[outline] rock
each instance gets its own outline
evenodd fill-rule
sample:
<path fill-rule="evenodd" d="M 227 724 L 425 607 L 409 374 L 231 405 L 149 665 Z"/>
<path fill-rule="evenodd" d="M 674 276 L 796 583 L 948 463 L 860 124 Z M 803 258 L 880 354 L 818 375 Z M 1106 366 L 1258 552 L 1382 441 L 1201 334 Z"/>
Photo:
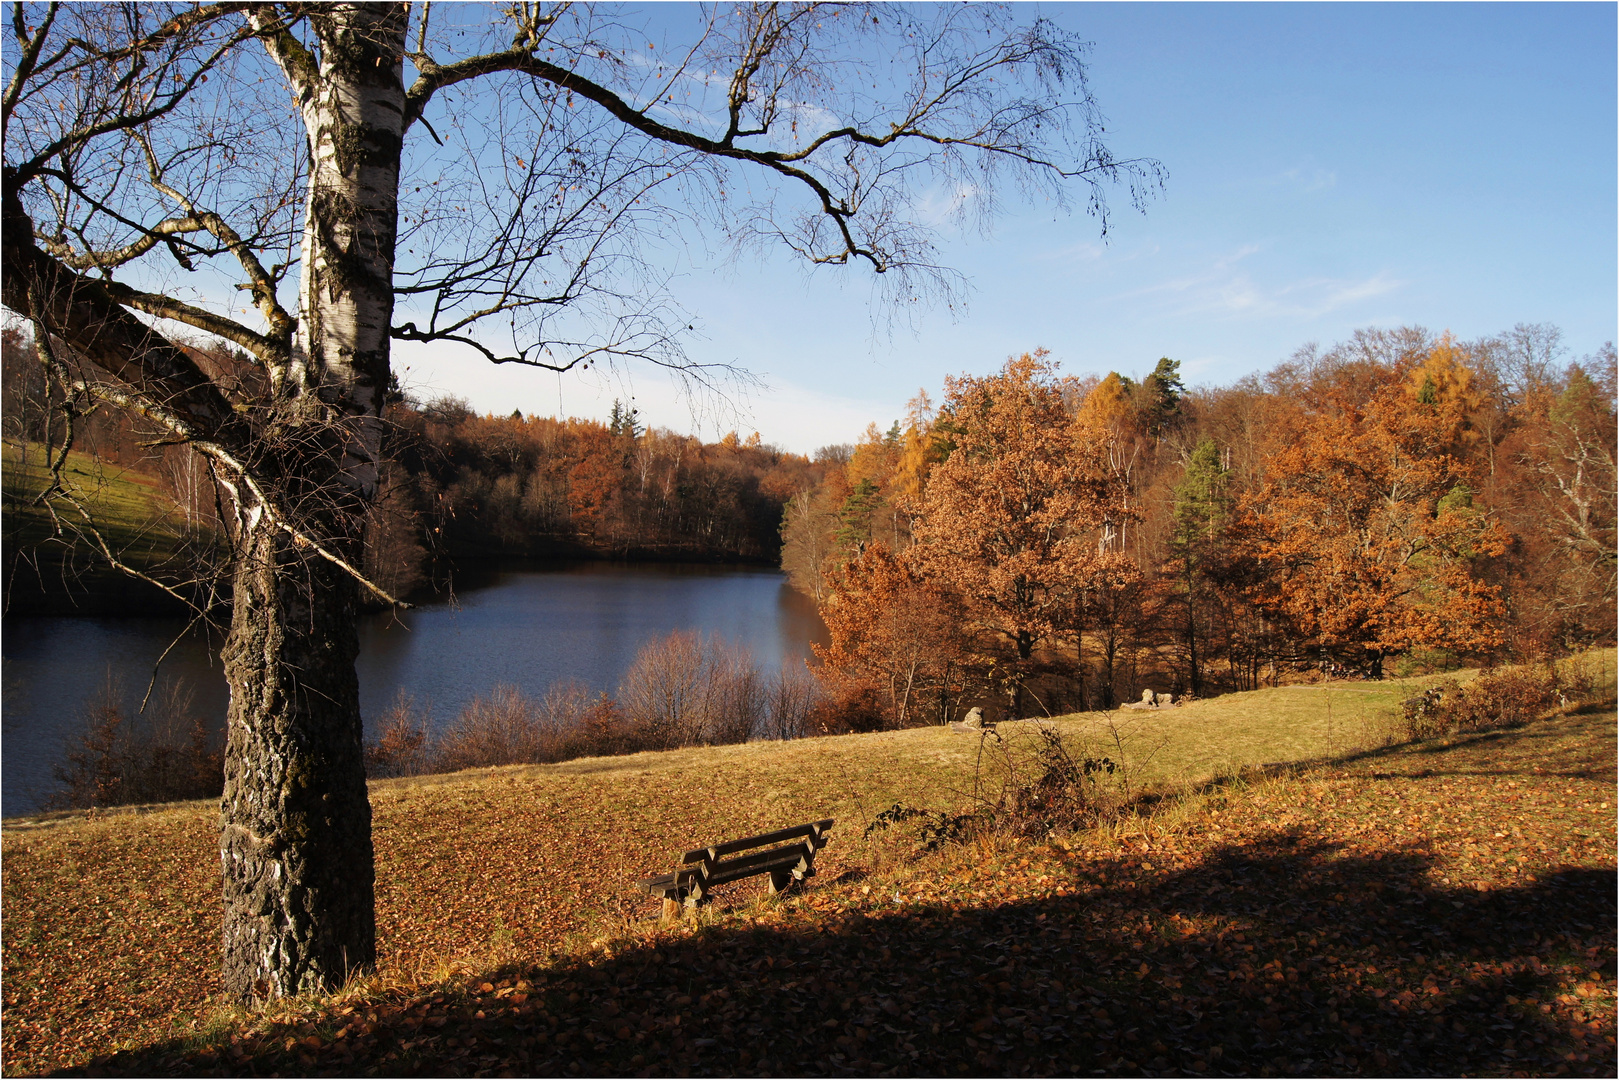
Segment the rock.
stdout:
<path fill-rule="evenodd" d="M 1126 703 L 1120 706 L 1121 711 L 1138 710 L 1155 710 L 1178 707 L 1172 693 L 1156 693 L 1149 688 L 1144 690 L 1140 701 Z"/>

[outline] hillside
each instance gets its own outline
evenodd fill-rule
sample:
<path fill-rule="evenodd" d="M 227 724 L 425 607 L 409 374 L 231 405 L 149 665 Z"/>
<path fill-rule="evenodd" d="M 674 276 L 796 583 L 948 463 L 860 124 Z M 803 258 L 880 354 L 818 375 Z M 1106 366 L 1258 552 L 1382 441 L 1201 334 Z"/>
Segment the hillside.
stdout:
<path fill-rule="evenodd" d="M 10 613 L 89 613 L 143 610 L 176 602 L 161 591 L 110 567 L 87 538 L 74 539 L 71 531 L 83 521 L 69 501 L 58 498 L 53 502 L 66 531 L 59 533 L 48 509 L 32 502 L 49 484 L 50 474 L 38 443 L 25 448 L 8 440 L 0 448 L 3 483 L 4 563 L 6 578 L 6 610 Z M 188 564 L 190 545 L 196 538 L 180 508 L 162 492 L 159 480 L 142 473 L 110 464 L 76 451 L 70 451 L 63 471 L 69 495 L 85 507 L 108 544 L 121 560 L 142 573 Z"/>
<path fill-rule="evenodd" d="M 690 750 L 374 783 L 380 974 L 330 1001 L 290 1005 L 256 1022 L 212 1004 L 218 888 L 213 804 L 8 821 L 4 834 L 4 1056 L 12 1074 L 98 1062 L 108 1072 L 479 1073 L 813 1073 L 1336 1073 L 1612 1073 L 1614 1060 L 1614 715 L 1611 706 L 1572 710 L 1517 730 L 1364 750 L 1317 766 L 1246 771 L 1171 791 L 1167 782 L 1219 759 L 1229 764 L 1320 756 L 1357 715 L 1331 691 L 1282 688 L 1151 715 L 1119 742 L 1135 783 L 1169 794 L 1091 829 L 1030 837 L 1005 832 L 919 854 L 915 833 L 861 833 L 892 802 L 959 808 L 973 783 L 978 737 L 936 729 Z M 697 923 L 658 928 L 655 907 L 632 886 L 687 846 L 821 816 L 839 819 L 818 876 L 801 896 L 767 902 L 753 882 L 727 887 Z M 988 745 L 977 776 L 985 788 L 1029 760 Z M 1106 726 L 1095 716 L 1061 721 L 1073 744 Z M 1378 721 L 1377 697 L 1358 698 L 1369 732 Z"/>

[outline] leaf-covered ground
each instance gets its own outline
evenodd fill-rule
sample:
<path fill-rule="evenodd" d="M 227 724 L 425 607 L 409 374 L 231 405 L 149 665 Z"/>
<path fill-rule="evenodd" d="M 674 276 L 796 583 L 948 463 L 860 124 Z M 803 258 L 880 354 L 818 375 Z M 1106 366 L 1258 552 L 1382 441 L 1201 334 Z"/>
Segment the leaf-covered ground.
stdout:
<path fill-rule="evenodd" d="M 1030 841 L 997 836 L 920 857 L 906 835 L 858 836 L 875 811 L 933 781 L 943 791 L 961 783 L 961 760 L 908 753 L 906 734 L 680 754 L 381 787 L 376 791 L 382 974 L 344 995 L 250 1019 L 213 1007 L 215 888 L 211 808 L 199 806 L 6 832 L 4 1068 L 11 1073 L 58 1069 L 129 1074 L 1049 1074 L 1053 1073 L 1613 1075 L 1615 1068 L 1614 713 L 1594 709 L 1507 732 L 1382 751 L 1299 774 L 1231 781 L 1097 830 Z M 661 928 L 627 885 L 683 846 L 825 813 L 841 818 L 817 878 L 796 898 L 764 900 L 751 882 L 728 886 L 696 922 Z"/>

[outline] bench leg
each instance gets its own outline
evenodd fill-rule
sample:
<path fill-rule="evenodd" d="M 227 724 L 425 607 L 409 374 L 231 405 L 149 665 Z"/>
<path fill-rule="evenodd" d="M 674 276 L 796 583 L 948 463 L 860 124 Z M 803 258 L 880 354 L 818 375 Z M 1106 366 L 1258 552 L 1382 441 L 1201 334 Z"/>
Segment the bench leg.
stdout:
<path fill-rule="evenodd" d="M 664 922 L 677 921 L 682 917 L 682 903 L 677 899 L 667 897 L 663 901 L 662 918 Z"/>
<path fill-rule="evenodd" d="M 774 895 L 784 892 L 795 880 L 793 873 L 788 870 L 779 870 L 770 872 L 770 894 Z"/>

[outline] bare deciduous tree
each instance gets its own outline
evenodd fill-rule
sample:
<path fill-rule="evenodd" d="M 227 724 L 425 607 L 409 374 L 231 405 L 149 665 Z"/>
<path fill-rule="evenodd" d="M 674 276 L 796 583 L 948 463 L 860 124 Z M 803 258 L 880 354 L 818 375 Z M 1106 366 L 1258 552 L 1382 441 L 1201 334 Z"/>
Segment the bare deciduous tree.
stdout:
<path fill-rule="evenodd" d="M 38 356 L 74 411 L 106 403 L 130 410 L 203 458 L 225 501 L 233 546 L 233 623 L 223 659 L 231 693 L 221 847 L 224 866 L 224 987 L 245 1002 L 329 988 L 374 962 L 372 855 L 355 674 L 357 586 L 394 600 L 361 574 L 362 524 L 374 498 L 392 341 L 457 342 L 495 360 L 561 371 L 640 358 L 704 380 L 680 348 L 687 319 L 661 286 L 679 241 L 781 244 L 815 265 L 866 265 L 898 300 L 957 293 L 961 280 L 939 262 L 923 198 L 945 199 L 963 218 L 993 213 L 997 191 L 1081 196 L 1106 231 L 1108 184 L 1122 181 L 1138 204 L 1160 180 L 1157 163 L 1113 158 L 1085 81 L 1084 44 L 1041 20 L 1019 28 L 1005 11 L 986 7 L 728 6 L 703 9 L 678 45 L 587 6 L 221 2 L 197 4 L 14 5 L 3 104 L 4 305 L 32 324 Z M 181 331 L 227 341 L 250 356 L 258 377 L 244 382 L 212 373 L 178 342 Z"/>

